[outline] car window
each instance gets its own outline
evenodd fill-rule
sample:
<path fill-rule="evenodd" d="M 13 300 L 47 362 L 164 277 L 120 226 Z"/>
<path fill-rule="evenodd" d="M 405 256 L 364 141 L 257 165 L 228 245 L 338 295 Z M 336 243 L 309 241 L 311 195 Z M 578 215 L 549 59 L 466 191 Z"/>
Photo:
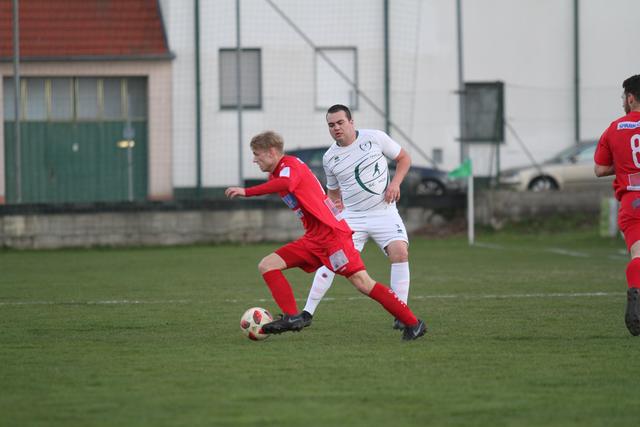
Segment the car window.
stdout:
<path fill-rule="evenodd" d="M 596 146 L 594 145 L 585 148 L 578 153 L 575 158 L 577 163 L 593 162 Z"/>
<path fill-rule="evenodd" d="M 571 146 L 561 151 L 554 156 L 548 161 L 553 163 L 560 162 L 566 162 L 570 160 L 572 156 L 576 155 L 576 148 L 575 146 Z"/>

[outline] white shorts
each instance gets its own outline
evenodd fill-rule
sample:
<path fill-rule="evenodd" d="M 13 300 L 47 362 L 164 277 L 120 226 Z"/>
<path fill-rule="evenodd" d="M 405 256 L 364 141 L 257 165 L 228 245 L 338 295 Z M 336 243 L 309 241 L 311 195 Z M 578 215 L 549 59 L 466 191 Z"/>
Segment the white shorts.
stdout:
<path fill-rule="evenodd" d="M 376 210 L 363 212 L 356 212 L 346 210 L 342 212 L 344 218 L 354 232 L 353 237 L 354 245 L 358 251 L 362 251 L 365 244 L 369 238 L 373 239 L 383 252 L 386 254 L 385 248 L 393 241 L 403 241 L 408 244 L 409 242 L 405 226 L 395 206 L 387 209 Z"/>

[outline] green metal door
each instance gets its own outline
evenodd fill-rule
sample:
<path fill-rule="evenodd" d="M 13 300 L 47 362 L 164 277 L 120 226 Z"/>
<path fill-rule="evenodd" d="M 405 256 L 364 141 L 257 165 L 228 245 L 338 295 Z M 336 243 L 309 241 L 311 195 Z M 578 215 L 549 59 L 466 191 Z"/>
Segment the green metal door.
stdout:
<path fill-rule="evenodd" d="M 22 202 L 29 203 L 94 202 L 136 200 L 146 200 L 148 171 L 147 160 L 147 120 L 132 121 L 135 145 L 131 148 L 119 148 L 118 142 L 123 140 L 124 121 L 64 122 L 31 121 L 21 123 L 21 168 Z M 6 186 L 7 203 L 16 202 L 16 179 L 14 121 L 4 121 Z M 131 162 L 129 162 L 129 150 L 131 150 Z"/>

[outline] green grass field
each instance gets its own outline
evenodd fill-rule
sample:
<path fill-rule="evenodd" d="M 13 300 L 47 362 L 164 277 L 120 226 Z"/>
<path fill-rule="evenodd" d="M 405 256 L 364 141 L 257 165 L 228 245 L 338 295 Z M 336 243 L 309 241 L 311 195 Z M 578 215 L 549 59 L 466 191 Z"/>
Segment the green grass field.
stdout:
<path fill-rule="evenodd" d="M 277 308 L 256 270 L 258 260 L 279 245 L 270 245 L 40 251 L 0 251 L 0 425 L 5 426 L 417 426 L 628 426 L 637 424 L 639 338 L 630 337 L 624 325 L 626 255 L 622 241 L 602 239 L 589 231 L 534 235 L 509 233 L 479 234 L 479 246 L 469 247 L 463 237 L 435 240 L 414 237 L 411 248 L 412 285 L 409 305 L 430 324 L 427 336 L 415 342 L 401 342 L 401 333 L 391 329 L 392 318 L 375 302 L 357 293 L 346 280 L 339 278 L 316 313 L 313 325 L 300 333 L 278 335 L 260 343 L 247 340 L 239 330 L 239 316 L 250 306 L 262 306 L 277 314 Z M 373 277 L 388 283 L 389 265 L 378 249 L 370 245 L 363 256 Z M 312 276 L 292 270 L 288 274 L 302 308 Z"/>

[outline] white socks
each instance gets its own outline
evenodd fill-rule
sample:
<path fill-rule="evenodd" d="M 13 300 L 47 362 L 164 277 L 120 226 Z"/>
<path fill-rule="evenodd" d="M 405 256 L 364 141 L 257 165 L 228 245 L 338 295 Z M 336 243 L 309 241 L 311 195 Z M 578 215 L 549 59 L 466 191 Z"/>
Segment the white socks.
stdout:
<path fill-rule="evenodd" d="M 331 286 L 336 274 L 330 270 L 326 266 L 322 266 L 316 272 L 314 278 L 304 310 L 313 315 L 318 305 Z M 409 262 L 403 262 L 401 263 L 395 263 L 391 264 L 391 268 L 390 287 L 396 294 L 401 301 L 407 304 L 410 282 Z"/>
<path fill-rule="evenodd" d="M 391 264 L 391 268 L 390 285 L 391 289 L 395 292 L 399 299 L 407 304 L 410 282 L 410 277 L 409 262 L 402 262 L 400 263 L 395 263 Z"/>
<path fill-rule="evenodd" d="M 304 310 L 313 315 L 318 305 L 332 284 L 335 274 L 325 266 L 321 266 L 316 272 L 312 285 Z"/>

